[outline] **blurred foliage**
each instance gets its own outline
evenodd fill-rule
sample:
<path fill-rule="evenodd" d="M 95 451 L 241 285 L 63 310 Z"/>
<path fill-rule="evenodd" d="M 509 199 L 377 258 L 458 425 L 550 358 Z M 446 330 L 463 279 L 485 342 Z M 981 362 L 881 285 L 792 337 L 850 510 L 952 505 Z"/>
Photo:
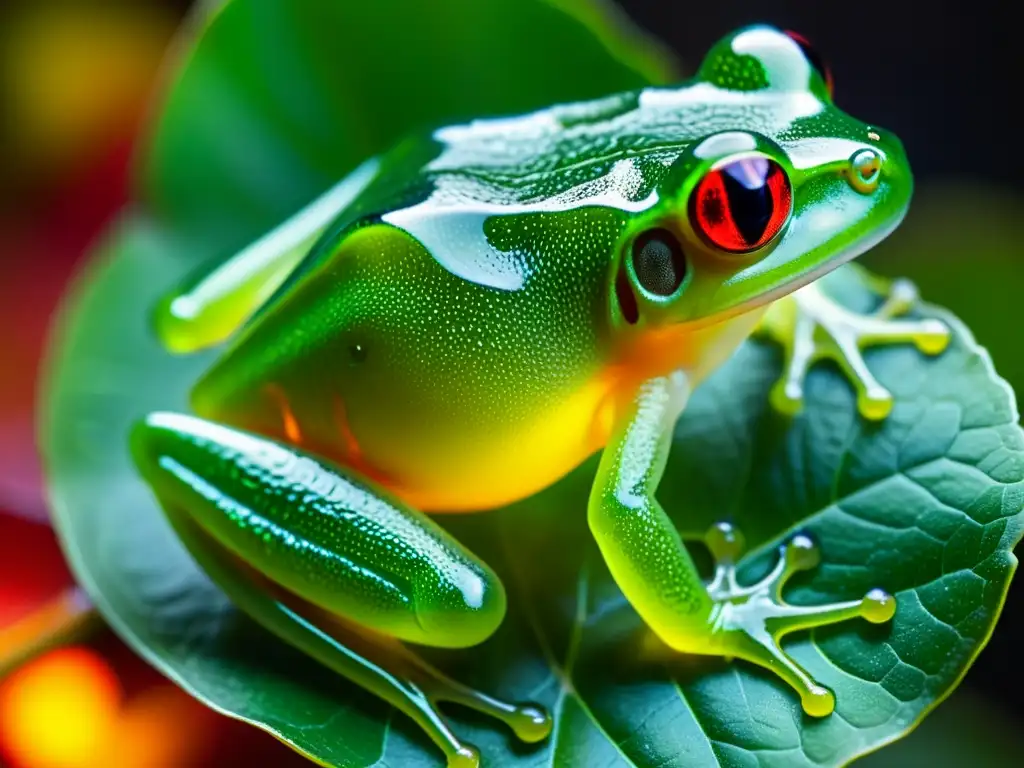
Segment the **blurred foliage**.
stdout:
<path fill-rule="evenodd" d="M 68 178 L 106 149 L 112 138 L 134 130 L 168 39 L 176 22 L 176 15 L 160 4 L 150 2 L 134 3 L 60 2 L 48 1 L 12 3 L 0 11 L 0 134 L 0 193 L 39 188 L 57 178 Z"/>
<path fill-rule="evenodd" d="M 72 267 L 107 220 L 125 201 L 125 168 L 132 138 L 137 130 L 156 71 L 177 20 L 177 13 L 159 2 L 103 3 L 87 0 L 17 0 L 0 4 L 0 258 L 5 278 L 0 283 L 0 321 L 8 331 L 0 340 L 0 355 L 5 375 L 0 378 L 0 507 L 29 517 L 43 517 L 41 480 L 33 446 L 33 418 L 36 372 L 49 319 Z"/>
<path fill-rule="evenodd" d="M 0 264 L 5 269 L 0 291 L 0 439 L 0 658 L 7 652 L 8 630 L 66 589 L 71 579 L 52 530 L 46 526 L 42 482 L 35 455 L 33 415 L 37 367 L 47 326 L 72 269 L 107 219 L 125 202 L 127 156 L 158 67 L 185 1 L 112 3 L 101 0 L 7 0 L 0 4 Z M 183 766 L 249 764 L 268 755 L 277 767 L 306 763 L 253 730 L 219 717 L 191 698 L 106 634 L 89 646 L 46 654 L 0 682 L 0 764 L 6 768 L 173 768 Z"/>

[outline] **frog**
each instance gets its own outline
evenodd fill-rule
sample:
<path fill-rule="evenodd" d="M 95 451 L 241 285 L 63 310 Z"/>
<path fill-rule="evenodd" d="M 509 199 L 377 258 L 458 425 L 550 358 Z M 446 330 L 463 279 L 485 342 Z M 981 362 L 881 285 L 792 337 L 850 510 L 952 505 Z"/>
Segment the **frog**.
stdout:
<path fill-rule="evenodd" d="M 135 466 L 190 555 L 239 610 L 331 671 L 376 695 L 412 719 L 455 768 L 479 766 L 480 752 L 456 734 L 439 706 L 453 701 L 494 718 L 527 744 L 549 738 L 553 717 L 538 703 L 506 701 L 452 679 L 413 649 L 472 649 L 498 631 L 508 602 L 499 576 L 436 521 L 443 514 L 485 512 L 529 498 L 598 456 L 590 497 L 579 509 L 615 582 L 649 631 L 671 653 L 701 655 L 763 666 L 792 690 L 809 717 L 823 718 L 835 711 L 835 696 L 784 650 L 785 635 L 856 619 L 885 624 L 897 606 L 882 584 L 857 600 L 813 605 L 788 604 L 783 589 L 794 574 L 817 567 L 822 555 L 812 537 L 797 531 L 779 546 L 775 567 L 752 585 L 737 577 L 744 537 L 733 523 L 719 522 L 705 536 L 715 565 L 708 581 L 656 495 L 672 446 L 674 429 L 692 393 L 748 338 L 758 336 L 781 343 L 784 370 L 770 400 L 785 417 L 799 413 L 807 371 L 819 360 L 832 360 L 849 377 L 863 419 L 884 419 L 893 398 L 870 373 L 861 349 L 875 344 L 914 344 L 925 354 L 941 354 L 951 335 L 941 320 L 902 318 L 918 297 L 906 280 L 883 285 L 886 297 L 875 312 L 860 315 L 837 303 L 819 279 L 872 247 L 896 228 L 909 207 L 914 183 L 905 151 L 895 134 L 846 114 L 834 105 L 832 75 L 804 37 L 763 23 L 738 29 L 713 45 L 692 79 L 514 115 L 471 120 L 420 132 L 362 165 L 272 231 L 166 296 L 153 311 L 154 332 L 170 354 L 217 353 L 192 388 L 188 410 L 146 413 L 132 428 L 129 443 Z"/>

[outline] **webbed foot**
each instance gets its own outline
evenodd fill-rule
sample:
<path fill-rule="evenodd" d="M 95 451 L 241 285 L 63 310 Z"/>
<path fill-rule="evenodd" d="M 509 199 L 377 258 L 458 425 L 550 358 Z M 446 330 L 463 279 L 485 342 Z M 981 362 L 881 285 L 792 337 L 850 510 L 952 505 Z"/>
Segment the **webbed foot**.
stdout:
<path fill-rule="evenodd" d="M 441 703 L 459 703 L 506 724 L 520 741 L 534 743 L 544 740 L 551 732 L 554 720 L 543 708 L 530 704 L 514 704 L 495 698 L 450 679 L 424 662 L 416 655 L 408 653 L 404 661 L 413 663 L 403 687 L 416 720 L 445 752 L 448 768 L 480 768 L 480 756 L 477 748 L 461 740 L 453 732 L 437 706 Z"/>
<path fill-rule="evenodd" d="M 729 658 L 741 658 L 772 670 L 799 693 L 804 711 L 810 716 L 823 717 L 834 711 L 835 697 L 831 691 L 817 682 L 782 649 L 780 642 L 783 636 L 794 631 L 828 625 L 859 617 L 874 623 L 888 622 L 895 613 L 895 598 L 881 589 L 872 589 L 860 600 L 813 606 L 797 606 L 786 603 L 782 596 L 783 587 L 793 574 L 816 567 L 820 559 L 819 549 L 809 537 L 799 533 L 779 548 L 779 561 L 770 573 L 755 584 L 743 587 L 737 581 L 736 564 L 743 549 L 743 536 L 729 523 L 719 523 L 711 528 L 705 538 L 715 561 L 715 574 L 707 589 L 716 605 L 711 617 L 713 651 Z"/>
<path fill-rule="evenodd" d="M 510 728 L 518 739 L 525 743 L 535 743 L 543 740 L 549 736 L 553 727 L 553 719 L 545 709 L 537 705 L 512 703 L 496 698 L 451 679 L 406 649 L 406 661 L 411 663 L 410 681 L 416 679 L 415 688 L 422 698 L 417 704 L 431 719 L 436 718 L 446 744 L 445 749 L 449 768 L 477 768 L 479 764 L 479 754 L 476 748 L 459 740 L 446 726 L 436 706 L 440 703 L 456 703 L 474 710 L 502 722 Z"/>
<path fill-rule="evenodd" d="M 894 319 L 910 310 L 918 299 L 916 287 L 908 280 L 885 281 L 877 279 L 878 286 L 887 292 L 886 300 L 874 313 L 866 315 L 851 311 L 827 295 L 816 281 L 771 306 L 756 333 L 780 342 L 785 352 L 784 374 L 772 391 L 771 400 L 776 409 L 787 414 L 797 414 L 803 403 L 805 378 L 811 366 L 820 359 L 832 359 L 839 365 L 856 388 L 859 412 L 867 419 L 882 420 L 892 411 L 893 396 L 870 372 L 863 358 L 862 349 L 869 346 L 912 342 L 925 354 L 934 355 L 942 352 L 950 341 L 950 329 L 938 319 Z"/>

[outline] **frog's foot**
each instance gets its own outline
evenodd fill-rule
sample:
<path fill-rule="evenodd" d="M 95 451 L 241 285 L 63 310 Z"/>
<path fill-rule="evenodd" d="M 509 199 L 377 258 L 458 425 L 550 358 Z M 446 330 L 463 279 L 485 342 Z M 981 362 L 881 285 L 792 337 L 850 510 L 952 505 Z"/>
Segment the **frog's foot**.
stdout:
<path fill-rule="evenodd" d="M 475 747 L 460 741 L 447 726 L 437 707 L 438 703 L 457 703 L 505 723 L 522 742 L 531 743 L 542 741 L 550 735 L 553 725 L 552 718 L 544 708 L 531 704 L 515 704 L 498 699 L 451 679 L 406 649 L 405 660 L 410 672 L 408 676 L 410 699 L 422 716 L 421 725 L 427 722 L 426 731 L 445 750 L 448 768 L 477 768 L 480 763 L 479 754 Z"/>
<path fill-rule="evenodd" d="M 707 588 L 716 605 L 711 618 L 714 652 L 729 658 L 742 658 L 773 671 L 799 693 L 804 711 L 811 716 L 822 717 L 831 713 L 836 705 L 833 693 L 817 682 L 782 649 L 780 642 L 783 636 L 794 631 L 830 625 L 858 616 L 876 624 L 889 621 L 895 613 L 895 599 L 882 589 L 872 589 L 860 600 L 813 606 L 797 606 L 786 603 L 782 596 L 783 587 L 793 574 L 816 567 L 820 558 L 819 549 L 807 535 L 799 534 L 780 547 L 779 560 L 771 572 L 756 584 L 742 586 L 737 582 L 736 564 L 744 546 L 741 534 L 728 523 L 719 523 L 711 528 L 705 539 L 716 563 L 714 576 Z"/>
<path fill-rule="evenodd" d="M 916 287 L 908 280 L 895 280 L 888 285 L 888 295 L 883 304 L 872 314 L 864 315 L 851 311 L 826 295 L 817 281 L 772 305 L 758 330 L 759 334 L 772 338 L 782 344 L 785 354 L 784 374 L 771 393 L 772 404 L 783 413 L 794 414 L 801 410 L 804 394 L 804 381 L 811 366 L 820 359 L 832 359 L 842 368 L 856 388 L 859 410 L 866 419 L 882 420 L 892 411 L 892 394 L 876 380 L 863 360 L 862 349 L 874 345 L 912 342 L 924 353 L 934 355 L 943 351 L 950 341 L 950 330 L 938 319 L 895 319 L 910 310 L 918 299 Z"/>

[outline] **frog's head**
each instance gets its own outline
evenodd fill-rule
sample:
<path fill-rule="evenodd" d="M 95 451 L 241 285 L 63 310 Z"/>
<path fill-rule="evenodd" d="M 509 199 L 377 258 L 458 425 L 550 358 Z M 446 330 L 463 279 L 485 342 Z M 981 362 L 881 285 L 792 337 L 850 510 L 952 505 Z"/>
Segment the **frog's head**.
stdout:
<path fill-rule="evenodd" d="M 613 290 L 620 323 L 647 327 L 709 325 L 746 312 L 793 291 L 868 249 L 894 229 L 903 217 L 912 192 L 912 176 L 900 141 L 892 134 L 847 115 L 832 104 L 830 75 L 802 37 L 763 26 L 742 29 L 716 44 L 703 63 L 695 80 L 680 88 L 650 88 L 640 96 L 642 106 L 692 126 L 691 138 L 658 187 L 658 204 L 635 217 L 621 243 Z"/>

